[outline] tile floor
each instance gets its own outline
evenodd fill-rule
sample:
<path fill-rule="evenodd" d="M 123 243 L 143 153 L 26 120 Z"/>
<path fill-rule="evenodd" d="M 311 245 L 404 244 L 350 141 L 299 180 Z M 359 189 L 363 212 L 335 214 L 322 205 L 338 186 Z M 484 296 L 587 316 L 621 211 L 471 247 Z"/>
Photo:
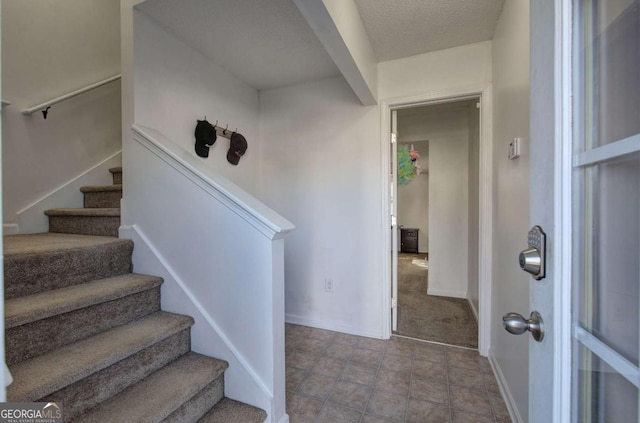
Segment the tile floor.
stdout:
<path fill-rule="evenodd" d="M 377 340 L 307 327 L 286 324 L 286 370 L 287 410 L 291 423 L 375 423 L 398 422 L 416 423 L 445 422 L 503 423 L 511 421 L 488 361 L 475 351 L 395 337 L 389 340 Z"/>

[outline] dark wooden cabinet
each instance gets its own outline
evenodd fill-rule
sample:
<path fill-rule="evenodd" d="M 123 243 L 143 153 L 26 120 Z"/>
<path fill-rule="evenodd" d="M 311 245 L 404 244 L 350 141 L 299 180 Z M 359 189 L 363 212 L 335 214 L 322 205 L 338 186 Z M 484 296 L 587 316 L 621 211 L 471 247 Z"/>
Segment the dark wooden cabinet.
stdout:
<path fill-rule="evenodd" d="M 401 228 L 401 253 L 418 253 L 418 236 L 419 228 Z"/>

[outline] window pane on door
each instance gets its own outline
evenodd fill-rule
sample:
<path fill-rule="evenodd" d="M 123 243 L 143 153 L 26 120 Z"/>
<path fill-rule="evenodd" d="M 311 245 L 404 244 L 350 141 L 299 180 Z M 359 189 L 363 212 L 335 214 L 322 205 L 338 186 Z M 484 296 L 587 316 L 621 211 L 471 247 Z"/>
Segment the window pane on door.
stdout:
<path fill-rule="evenodd" d="M 605 422 L 638 422 L 638 389 L 626 379 L 583 346 L 576 342 L 574 346 L 577 350 L 578 362 L 575 367 L 576 377 L 579 381 L 578 388 L 578 396 L 581 400 L 576 411 L 577 421 L 586 423 Z"/>
<path fill-rule="evenodd" d="M 638 116 L 640 109 L 640 85 L 637 81 L 640 70 L 640 2 L 636 0 L 583 1 L 575 1 L 575 8 L 582 21 L 575 31 L 577 44 L 576 57 L 579 66 L 585 71 L 577 80 L 584 90 L 579 112 L 586 123 L 583 149 L 588 149 L 618 141 L 640 133 L 640 120 Z"/>
<path fill-rule="evenodd" d="M 640 324 L 640 243 L 639 239 L 640 227 L 640 153 L 578 171 L 584 172 L 581 190 L 583 194 L 582 199 L 590 209 L 583 218 L 582 228 L 577 227 L 576 234 L 581 234 L 575 240 L 583 245 L 576 245 L 576 251 L 585 251 L 581 256 L 590 260 L 581 260 L 576 270 L 578 294 L 576 306 L 578 323 L 635 365 L 639 366 Z"/>

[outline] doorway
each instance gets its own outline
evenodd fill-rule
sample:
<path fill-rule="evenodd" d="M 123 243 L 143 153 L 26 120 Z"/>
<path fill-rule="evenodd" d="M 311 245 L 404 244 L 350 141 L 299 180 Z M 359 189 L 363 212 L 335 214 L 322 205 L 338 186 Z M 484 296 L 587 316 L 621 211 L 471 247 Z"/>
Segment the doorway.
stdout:
<path fill-rule="evenodd" d="M 478 305 L 478 247 L 479 105 L 478 98 L 401 109 L 396 111 L 397 127 L 397 148 L 396 184 L 397 218 L 399 243 L 396 267 L 398 288 L 397 293 L 397 323 L 394 334 L 423 340 L 476 349 L 478 345 L 477 309 Z"/>
<path fill-rule="evenodd" d="M 418 247 L 417 255 L 403 260 L 414 273 L 423 272 L 423 287 L 415 287 L 433 299 L 442 300 L 459 300 L 473 317 L 471 321 L 475 326 L 472 331 L 476 336 L 475 342 L 467 347 L 477 348 L 482 355 L 488 355 L 490 319 L 491 239 L 492 192 L 491 171 L 491 86 L 477 87 L 397 100 L 390 102 L 381 101 L 381 110 L 383 118 L 382 161 L 384 197 L 383 209 L 386 234 L 383 266 L 386 275 L 383 294 L 388 298 L 391 308 L 383 307 L 383 317 L 388 323 L 388 336 L 397 333 L 402 334 L 402 302 L 398 290 L 397 270 L 402 259 L 399 236 L 400 225 L 410 229 L 417 229 Z M 403 222 L 398 219 L 403 212 L 396 210 L 399 198 L 393 204 L 394 192 L 399 196 L 402 188 L 394 186 L 395 178 L 390 182 L 398 146 L 406 142 L 410 151 L 412 142 L 417 153 L 427 158 L 419 164 L 426 167 L 426 179 L 438 180 L 434 173 L 433 148 L 438 135 L 420 135 L 408 126 L 402 131 L 394 128 L 399 134 L 395 150 L 391 148 L 395 136 L 390 136 L 393 127 L 392 116 L 400 117 L 400 125 L 404 119 L 424 122 L 423 112 L 430 109 L 441 113 L 452 113 L 452 109 L 466 109 L 466 120 L 468 128 L 470 107 L 474 108 L 477 117 L 475 121 L 475 167 L 469 171 L 469 132 L 467 127 L 465 154 L 452 153 L 454 159 L 464 156 L 467 166 L 463 179 L 474 186 L 474 195 L 470 200 L 468 188 L 464 195 L 466 206 L 456 211 L 464 217 L 464 249 L 453 254 L 441 253 L 449 240 L 434 243 L 434 235 L 436 240 L 447 237 L 447 231 L 437 228 L 434 234 L 434 220 L 442 211 L 433 209 L 435 203 L 441 205 L 454 190 L 439 189 L 445 197 L 434 196 L 438 191 L 428 182 L 428 207 L 426 223 Z M 462 277 L 456 276 L 459 285 L 447 284 L 447 269 L 463 267 Z M 444 339 L 426 339 L 434 342 L 455 343 Z M 469 305 L 469 292 L 475 300 L 473 307 Z M 454 323 L 452 327 L 456 326 L 455 319 L 450 316 L 443 319 Z M 469 289 L 469 275 L 476 283 Z M 469 213 L 475 216 L 469 229 Z M 459 257 L 463 258 L 464 266 L 458 264 Z M 397 324 L 399 314 L 401 318 L 399 332 Z M 440 329 L 440 333 L 449 333 L 447 329 Z M 437 146 L 436 155 L 441 154 Z M 476 206 L 469 209 L 470 203 Z"/>

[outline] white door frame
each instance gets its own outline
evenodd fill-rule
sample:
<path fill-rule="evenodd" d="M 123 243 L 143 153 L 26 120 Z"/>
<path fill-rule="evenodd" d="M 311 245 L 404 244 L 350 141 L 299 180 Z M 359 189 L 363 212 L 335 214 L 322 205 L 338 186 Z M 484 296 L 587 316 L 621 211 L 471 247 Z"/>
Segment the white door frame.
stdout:
<path fill-rule="evenodd" d="M 383 283 L 382 303 L 383 337 L 388 339 L 391 335 L 391 234 L 389 185 L 390 163 L 390 119 L 391 109 L 407 108 L 431 104 L 444 103 L 479 97 L 481 105 L 480 111 L 479 196 L 479 306 L 478 314 L 479 322 L 478 344 L 480 355 L 487 356 L 489 351 L 491 322 L 491 302 L 493 203 L 493 178 L 492 159 L 493 149 L 492 126 L 492 84 L 486 84 L 434 92 L 408 97 L 380 100 L 381 118 L 381 151 L 382 229 L 383 237 L 381 255 Z"/>

